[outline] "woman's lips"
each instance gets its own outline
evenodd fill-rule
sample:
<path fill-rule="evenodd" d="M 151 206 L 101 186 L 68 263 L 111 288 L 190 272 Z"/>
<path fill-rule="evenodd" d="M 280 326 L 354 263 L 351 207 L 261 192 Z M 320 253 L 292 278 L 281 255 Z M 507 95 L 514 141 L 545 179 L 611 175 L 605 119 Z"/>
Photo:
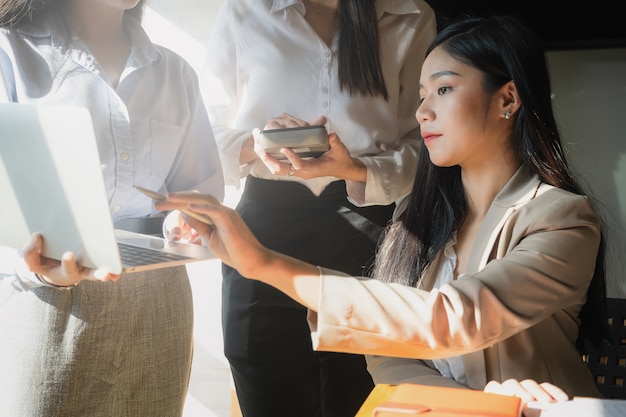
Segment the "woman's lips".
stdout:
<path fill-rule="evenodd" d="M 434 140 L 441 136 L 440 134 L 437 134 L 429 132 L 422 132 L 421 134 L 425 144 L 427 144 L 433 140 Z"/>

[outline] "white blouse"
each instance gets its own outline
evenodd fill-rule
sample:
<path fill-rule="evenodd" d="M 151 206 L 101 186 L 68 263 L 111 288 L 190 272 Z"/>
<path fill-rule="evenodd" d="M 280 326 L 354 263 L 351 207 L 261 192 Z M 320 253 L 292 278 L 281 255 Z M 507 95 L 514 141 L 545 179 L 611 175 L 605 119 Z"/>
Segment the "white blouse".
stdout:
<path fill-rule="evenodd" d="M 340 89 L 338 77 L 338 35 L 329 47 L 305 21 L 306 8 L 302 0 L 224 0 L 218 13 L 209 45 L 205 68 L 202 80 L 205 99 L 220 151 L 227 184 L 239 186 L 241 178 L 250 173 L 261 178 L 302 182 L 318 196 L 335 177 L 325 177 L 308 180 L 271 174 L 259 159 L 245 166 L 239 166 L 241 145 L 250 137 L 253 128 L 263 128 L 268 120 L 285 112 L 309 122 L 322 115 L 328 118 L 327 130 L 336 132 L 353 156 L 358 157 L 367 167 L 367 184 L 347 180 L 348 196 L 357 205 L 389 204 L 410 191 L 416 167 L 419 132 L 415 114 L 419 99 L 419 76 L 426 49 L 436 32 L 435 12 L 422 0 L 380 0 L 376 2 L 379 23 L 382 69 L 389 96 L 387 101 L 379 97 L 352 96 Z"/>
<path fill-rule="evenodd" d="M 453 379 L 459 383 L 467 386 L 468 385 L 463 362 L 461 356 L 453 356 L 451 357 L 436 359 L 431 359 L 434 365 L 442 376 Z M 446 246 L 444 250 L 444 255 L 445 259 L 442 263 L 437 275 L 433 288 L 439 288 L 449 282 L 453 281 L 455 267 L 457 260 L 457 256 L 453 246 L 456 244 L 456 234 Z M 460 274 L 456 279 L 462 279 L 465 274 Z"/>

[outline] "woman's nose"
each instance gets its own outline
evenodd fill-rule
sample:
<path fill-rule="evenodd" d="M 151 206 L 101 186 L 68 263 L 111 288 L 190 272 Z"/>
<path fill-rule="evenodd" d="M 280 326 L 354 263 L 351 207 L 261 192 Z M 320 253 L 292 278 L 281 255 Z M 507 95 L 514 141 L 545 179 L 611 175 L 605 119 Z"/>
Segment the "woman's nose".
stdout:
<path fill-rule="evenodd" d="M 421 102 L 416 112 L 415 117 L 419 124 L 421 124 L 432 119 L 434 113 L 425 106 L 423 101 Z"/>

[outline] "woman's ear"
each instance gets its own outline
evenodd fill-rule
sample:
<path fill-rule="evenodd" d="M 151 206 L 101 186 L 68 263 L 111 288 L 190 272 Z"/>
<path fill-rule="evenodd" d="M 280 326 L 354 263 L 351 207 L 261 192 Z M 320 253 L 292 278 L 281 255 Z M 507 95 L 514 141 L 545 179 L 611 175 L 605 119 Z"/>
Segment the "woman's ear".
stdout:
<path fill-rule="evenodd" d="M 509 81 L 500 88 L 499 93 L 499 102 L 502 118 L 509 119 L 520 109 L 521 103 L 515 83 L 513 81 Z"/>

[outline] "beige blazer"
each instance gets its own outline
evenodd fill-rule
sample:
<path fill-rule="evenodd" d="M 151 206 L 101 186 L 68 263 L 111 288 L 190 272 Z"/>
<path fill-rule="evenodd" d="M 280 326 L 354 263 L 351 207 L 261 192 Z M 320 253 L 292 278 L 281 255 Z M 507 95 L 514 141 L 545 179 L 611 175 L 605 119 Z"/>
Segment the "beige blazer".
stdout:
<path fill-rule="evenodd" d="M 321 291 L 318 312 L 308 312 L 314 347 L 319 350 L 369 354 L 368 367 L 376 383 L 412 382 L 438 385 L 457 386 L 455 382 L 440 375 L 429 359 L 461 355 L 470 388 L 482 390 L 488 381 L 531 378 L 541 382 L 547 381 L 558 385 L 571 395 L 599 396 L 591 375 L 575 347 L 579 323 L 578 318 L 593 273 L 600 240 L 599 220 L 586 197 L 573 194 L 541 183 L 537 177 L 520 169 L 495 198 L 481 227 L 464 277 L 431 291 L 443 253 L 437 255 L 431 267 L 424 273 L 418 288 L 383 283 L 372 279 L 346 276 L 339 272 L 321 268 Z"/>

